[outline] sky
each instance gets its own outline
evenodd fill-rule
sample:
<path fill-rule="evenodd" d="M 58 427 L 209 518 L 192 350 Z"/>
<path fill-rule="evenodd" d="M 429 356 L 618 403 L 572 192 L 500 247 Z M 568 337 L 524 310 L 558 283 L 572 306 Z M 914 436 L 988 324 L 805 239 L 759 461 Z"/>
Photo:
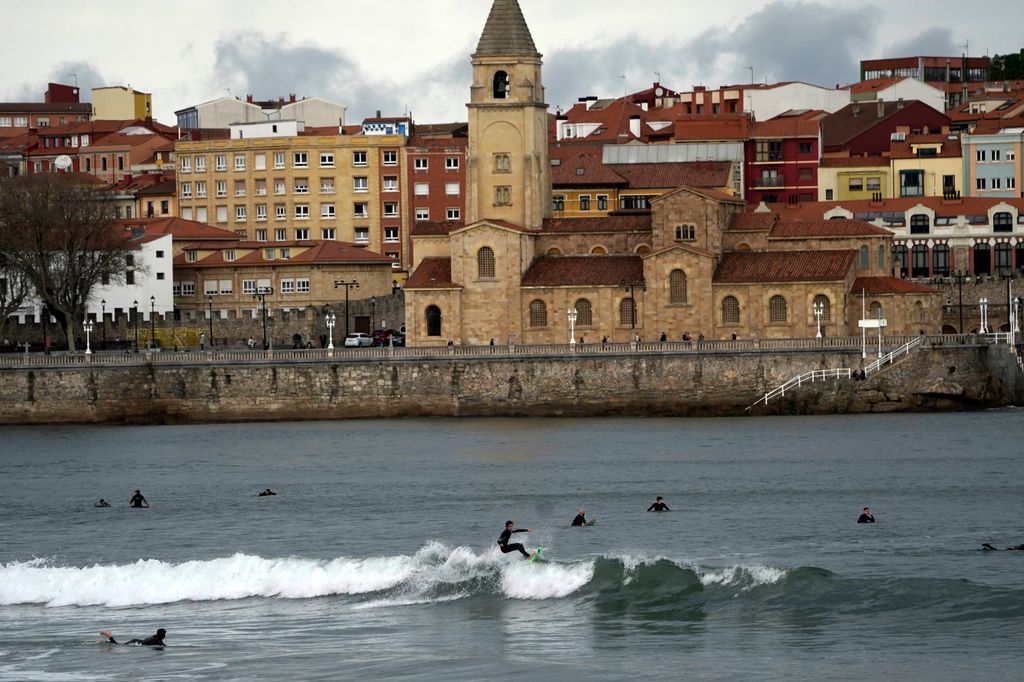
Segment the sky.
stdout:
<path fill-rule="evenodd" d="M 0 101 L 41 101 L 48 82 L 78 83 L 86 96 L 93 86 L 126 85 L 151 94 L 156 119 L 174 125 L 174 111 L 225 95 L 271 99 L 289 95 L 322 97 L 348 106 L 347 122 L 354 123 L 381 110 L 384 116 L 411 113 L 418 123 L 464 120 L 471 73 L 469 59 L 484 25 L 492 0 L 393 0 L 378 3 L 350 0 L 178 0 L 172 3 L 128 3 L 110 0 L 33 0 L 10 17 L 0 48 Z M 610 97 L 644 89 L 656 80 L 675 90 L 750 82 L 752 66 L 755 81 L 801 80 L 831 87 L 859 80 L 859 60 L 886 56 L 959 55 L 967 43 L 971 56 L 1017 52 L 1024 46 L 1024 3 L 948 0 L 641 0 L 519 0 L 539 51 L 543 54 L 547 103 L 567 109 L 581 96 Z"/>

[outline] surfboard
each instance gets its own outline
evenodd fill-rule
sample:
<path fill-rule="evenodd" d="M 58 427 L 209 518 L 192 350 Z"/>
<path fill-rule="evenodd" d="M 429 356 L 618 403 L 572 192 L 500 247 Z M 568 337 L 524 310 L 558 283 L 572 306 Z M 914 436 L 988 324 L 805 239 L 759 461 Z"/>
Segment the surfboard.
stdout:
<path fill-rule="evenodd" d="M 586 526 L 592 526 L 596 524 L 597 520 L 596 518 L 591 518 L 586 524 Z"/>
<path fill-rule="evenodd" d="M 541 553 L 542 549 L 542 547 L 538 547 L 536 551 L 533 553 L 529 559 L 529 562 L 535 562 Z"/>

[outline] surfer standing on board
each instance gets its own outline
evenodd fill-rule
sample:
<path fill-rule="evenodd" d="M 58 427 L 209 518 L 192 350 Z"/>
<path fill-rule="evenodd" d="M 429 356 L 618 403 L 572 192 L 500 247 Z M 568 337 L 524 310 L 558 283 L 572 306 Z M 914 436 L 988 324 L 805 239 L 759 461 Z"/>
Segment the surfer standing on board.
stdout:
<path fill-rule="evenodd" d="M 657 496 L 656 500 L 647 510 L 647 512 L 666 512 L 671 510 L 664 501 L 662 496 Z"/>
<path fill-rule="evenodd" d="M 524 546 L 520 543 L 509 544 L 512 533 L 532 532 L 532 529 L 513 529 L 514 525 L 513 521 L 510 520 L 505 523 L 505 529 L 498 538 L 497 543 L 502 553 L 509 553 L 515 551 L 519 551 L 525 558 L 532 558 L 531 554 L 525 550 Z"/>

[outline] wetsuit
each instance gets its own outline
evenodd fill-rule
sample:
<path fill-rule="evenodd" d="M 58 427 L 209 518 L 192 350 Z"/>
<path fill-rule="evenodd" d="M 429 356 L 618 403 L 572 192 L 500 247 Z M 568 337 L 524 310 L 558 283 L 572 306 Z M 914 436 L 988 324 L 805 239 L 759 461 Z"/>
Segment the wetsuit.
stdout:
<path fill-rule="evenodd" d="M 663 502 L 655 502 L 646 510 L 649 512 L 653 511 L 658 512 L 670 511 L 669 507 Z"/>
<path fill-rule="evenodd" d="M 518 551 L 528 558 L 530 555 L 521 543 L 508 544 L 511 537 L 512 533 L 527 532 L 529 531 L 526 529 L 522 529 L 510 530 L 506 528 L 501 534 L 497 542 L 502 553 L 507 553 L 515 551 Z"/>
<path fill-rule="evenodd" d="M 582 526 L 586 525 L 586 520 L 584 514 L 578 514 L 573 520 L 571 524 L 573 526 Z"/>
<path fill-rule="evenodd" d="M 137 508 L 141 508 L 148 505 L 148 503 L 144 497 L 140 494 L 134 494 L 130 501 L 130 507 Z"/>
<path fill-rule="evenodd" d="M 266 490 L 260 493 L 259 492 L 259 496 L 273 496 L 278 494 L 269 490 Z"/>
<path fill-rule="evenodd" d="M 873 515 L 866 514 L 862 514 L 858 519 L 857 523 L 875 523 L 875 519 L 874 519 Z"/>
<path fill-rule="evenodd" d="M 133 639 L 124 643 L 125 645 L 148 646 L 165 646 L 163 639 L 167 632 L 159 632 L 155 635 L 144 639 Z M 108 637 L 109 642 L 115 644 L 119 644 L 112 635 Z"/>
<path fill-rule="evenodd" d="M 101 508 L 110 507 L 110 504 L 108 503 L 104 500 L 101 500 L 95 503 L 94 502 L 94 507 Z"/>

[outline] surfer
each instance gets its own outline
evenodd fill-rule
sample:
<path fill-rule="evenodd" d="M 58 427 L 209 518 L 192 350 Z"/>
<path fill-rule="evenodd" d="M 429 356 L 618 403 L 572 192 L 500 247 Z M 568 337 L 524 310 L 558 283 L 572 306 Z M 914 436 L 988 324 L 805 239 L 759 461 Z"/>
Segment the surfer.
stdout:
<path fill-rule="evenodd" d="M 160 627 L 155 635 L 144 639 L 133 639 L 123 643 L 126 645 L 143 646 L 165 646 L 164 639 L 166 635 L 166 630 Z M 107 638 L 109 643 L 115 644 L 119 644 L 113 636 L 111 630 L 100 631 L 101 635 Z"/>
<path fill-rule="evenodd" d="M 278 494 L 272 491 L 268 488 L 266 488 L 266 489 L 258 494 L 262 497 L 267 496 L 273 496 Z"/>
<path fill-rule="evenodd" d="M 857 523 L 875 523 L 875 519 L 869 507 L 864 507 L 862 513 L 858 519 Z"/>
<path fill-rule="evenodd" d="M 664 512 L 671 511 L 670 509 L 664 501 L 662 496 L 657 496 L 656 500 L 647 510 L 647 512 Z"/>
<path fill-rule="evenodd" d="M 514 523 L 510 520 L 505 523 L 505 529 L 501 534 L 497 541 L 500 550 L 504 553 L 509 553 L 515 551 L 519 551 L 525 558 L 531 558 L 531 554 L 525 550 L 524 546 L 520 543 L 509 544 L 512 533 L 528 532 L 532 532 L 532 529 L 513 529 Z"/>
<path fill-rule="evenodd" d="M 147 508 L 150 506 L 148 502 L 144 496 L 140 492 L 140 490 L 136 489 L 129 503 L 130 507 L 135 508 Z"/>
<path fill-rule="evenodd" d="M 104 508 L 112 506 L 102 498 L 100 498 L 98 502 L 94 503 L 94 507 L 99 508 Z"/>
<path fill-rule="evenodd" d="M 577 515 L 572 521 L 571 526 L 575 527 L 578 526 L 585 526 L 587 523 L 585 516 L 585 508 L 580 508 Z"/>

